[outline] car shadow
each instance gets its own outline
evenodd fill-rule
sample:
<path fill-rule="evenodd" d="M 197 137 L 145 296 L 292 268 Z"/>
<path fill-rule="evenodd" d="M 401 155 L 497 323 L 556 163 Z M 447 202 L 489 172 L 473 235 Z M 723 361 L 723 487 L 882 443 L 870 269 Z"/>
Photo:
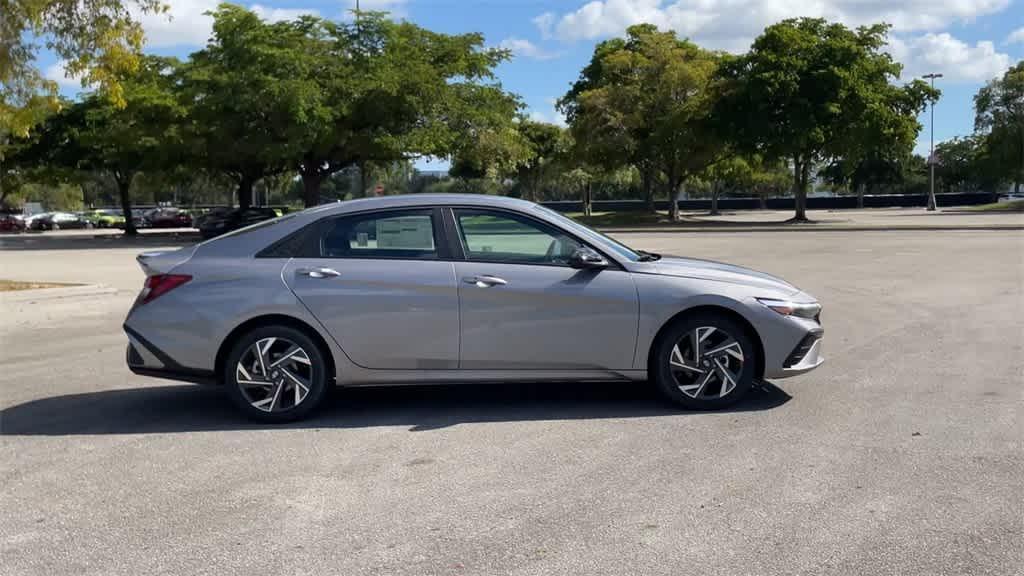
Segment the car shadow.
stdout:
<path fill-rule="evenodd" d="M 682 416 L 708 413 L 682 410 L 663 401 L 648 383 L 542 383 L 482 384 L 334 389 L 324 406 L 311 417 L 300 422 L 278 425 L 251 422 L 235 411 L 219 388 L 196 386 L 156 386 L 66 395 L 34 400 L 0 410 L 0 435 L 73 435 L 134 434 L 269 429 L 360 428 L 382 426 L 409 426 L 410 431 L 434 430 L 465 423 Z M 725 411 L 736 412 L 769 410 L 787 403 L 792 397 L 771 383 L 763 383 L 743 400 Z"/>

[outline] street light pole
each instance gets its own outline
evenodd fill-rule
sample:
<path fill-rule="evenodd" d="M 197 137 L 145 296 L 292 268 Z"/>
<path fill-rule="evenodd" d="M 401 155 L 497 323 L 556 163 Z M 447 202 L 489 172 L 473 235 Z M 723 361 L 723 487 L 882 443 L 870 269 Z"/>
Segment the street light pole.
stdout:
<path fill-rule="evenodd" d="M 933 97 L 930 102 L 930 152 L 928 160 L 930 169 L 930 185 L 927 206 L 928 211 L 936 211 L 935 181 L 935 168 L 936 160 L 934 152 L 934 106 L 935 100 Z M 930 80 L 931 88 L 934 89 L 934 85 L 935 79 L 944 77 L 941 73 L 930 73 L 922 77 Z"/>

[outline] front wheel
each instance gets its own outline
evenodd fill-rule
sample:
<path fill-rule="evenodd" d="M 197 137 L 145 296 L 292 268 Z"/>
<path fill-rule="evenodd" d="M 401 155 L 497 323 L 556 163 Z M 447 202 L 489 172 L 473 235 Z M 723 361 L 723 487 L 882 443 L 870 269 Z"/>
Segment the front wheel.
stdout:
<path fill-rule="evenodd" d="M 673 402 L 690 409 L 709 410 L 725 407 L 739 401 L 751 388 L 754 380 L 757 352 L 746 330 L 728 317 L 714 314 L 698 314 L 675 322 L 659 341 L 650 369 L 660 391 Z"/>
<path fill-rule="evenodd" d="M 248 333 L 236 343 L 225 363 L 223 378 L 228 394 L 237 407 L 250 418 L 266 422 L 287 422 L 302 419 L 318 406 L 324 398 L 328 380 L 327 365 L 323 353 L 313 340 L 301 331 L 285 326 L 265 326 Z"/>

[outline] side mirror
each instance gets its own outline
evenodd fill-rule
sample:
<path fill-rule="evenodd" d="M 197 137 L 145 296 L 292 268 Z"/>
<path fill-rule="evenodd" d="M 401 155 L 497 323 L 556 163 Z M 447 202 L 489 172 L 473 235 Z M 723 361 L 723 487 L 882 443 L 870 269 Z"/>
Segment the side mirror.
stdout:
<path fill-rule="evenodd" d="M 580 269 L 601 269 L 609 267 L 609 262 L 603 256 L 591 249 L 586 247 L 580 247 L 573 252 L 568 261 L 569 265 L 573 268 Z"/>

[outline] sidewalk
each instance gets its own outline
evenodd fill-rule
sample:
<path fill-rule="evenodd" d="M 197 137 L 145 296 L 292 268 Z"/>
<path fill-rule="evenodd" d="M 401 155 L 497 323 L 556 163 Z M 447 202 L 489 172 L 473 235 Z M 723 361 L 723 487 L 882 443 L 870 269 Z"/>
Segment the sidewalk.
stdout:
<path fill-rule="evenodd" d="M 602 231 L 618 233 L 641 232 L 762 232 L 769 231 L 792 232 L 802 231 L 915 230 L 1024 230 L 1024 212 L 973 212 L 960 208 L 946 208 L 932 213 L 921 208 L 903 209 L 891 209 L 833 210 L 810 210 L 806 213 L 811 223 L 793 223 L 787 222 L 793 215 L 792 211 L 763 210 L 739 211 L 724 211 L 718 216 L 710 216 L 705 212 L 682 212 L 683 221 L 677 224 L 669 223 L 598 226 Z"/>

